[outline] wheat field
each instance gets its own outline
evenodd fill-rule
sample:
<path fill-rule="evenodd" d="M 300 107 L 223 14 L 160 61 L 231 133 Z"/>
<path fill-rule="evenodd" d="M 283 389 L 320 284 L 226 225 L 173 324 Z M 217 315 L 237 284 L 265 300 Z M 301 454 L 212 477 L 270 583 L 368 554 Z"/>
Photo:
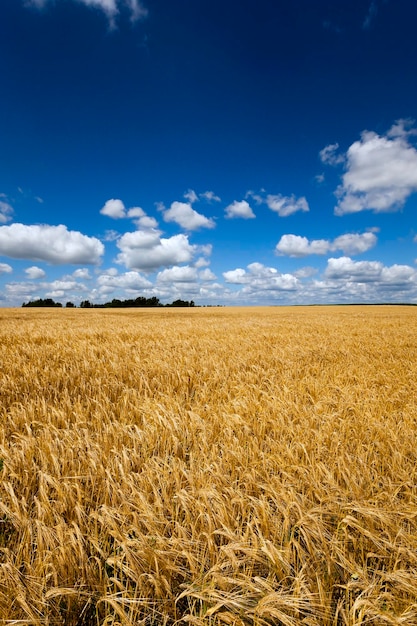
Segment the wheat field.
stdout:
<path fill-rule="evenodd" d="M 391 306 L 353 307 L 214 308 L 125 310 L 75 309 L 3 309 L 0 313 L 0 623 L 17 625 L 114 626 L 232 625 L 241 626 L 345 626 L 417 625 L 417 308 Z"/>

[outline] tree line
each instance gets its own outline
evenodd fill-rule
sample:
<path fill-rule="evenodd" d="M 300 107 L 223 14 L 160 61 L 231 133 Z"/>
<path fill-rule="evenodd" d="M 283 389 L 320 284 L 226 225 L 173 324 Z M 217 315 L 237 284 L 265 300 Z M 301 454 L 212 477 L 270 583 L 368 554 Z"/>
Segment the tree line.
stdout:
<path fill-rule="evenodd" d="M 127 300 L 113 299 L 112 301 L 101 304 L 92 304 L 89 300 L 85 300 L 80 303 L 80 308 L 133 308 L 156 307 L 194 307 L 195 305 L 194 301 L 190 301 L 178 299 L 169 304 L 164 305 L 160 302 L 159 298 L 155 297 L 147 298 L 143 297 L 139 297 L 135 299 L 125 299 Z M 43 299 L 42 298 L 31 301 L 22 304 L 22 307 L 63 307 L 62 303 L 53 301 L 55 300 L 49 298 Z M 76 305 L 72 302 L 67 302 L 65 306 L 67 308 L 76 308 Z"/>

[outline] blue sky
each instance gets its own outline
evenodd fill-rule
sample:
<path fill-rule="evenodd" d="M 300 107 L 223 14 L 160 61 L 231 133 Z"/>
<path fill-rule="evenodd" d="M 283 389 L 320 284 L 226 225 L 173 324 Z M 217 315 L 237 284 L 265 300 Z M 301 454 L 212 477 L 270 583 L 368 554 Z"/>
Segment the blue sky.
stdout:
<path fill-rule="evenodd" d="M 417 302 L 417 51 L 416 0 L 23 0 L 0 1 L 0 306 L 17 306 L 32 299 L 51 297 L 63 303 L 157 296 L 164 303 L 183 297 L 199 304 L 249 305 L 366 302 Z"/>

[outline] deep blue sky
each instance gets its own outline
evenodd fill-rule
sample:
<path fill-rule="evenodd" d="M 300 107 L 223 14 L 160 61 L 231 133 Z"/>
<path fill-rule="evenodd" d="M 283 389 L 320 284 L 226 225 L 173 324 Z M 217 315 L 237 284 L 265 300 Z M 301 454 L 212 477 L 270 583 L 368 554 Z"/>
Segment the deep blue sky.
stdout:
<path fill-rule="evenodd" d="M 0 304 L 14 307 L 32 298 L 51 297 L 62 302 L 96 301 L 156 295 L 165 303 L 180 297 L 202 304 L 249 304 L 398 301 L 417 302 L 417 247 L 415 213 L 417 206 L 417 37 L 417 5 L 414 0 L 178 0 L 1 0 L 0 17 Z"/>

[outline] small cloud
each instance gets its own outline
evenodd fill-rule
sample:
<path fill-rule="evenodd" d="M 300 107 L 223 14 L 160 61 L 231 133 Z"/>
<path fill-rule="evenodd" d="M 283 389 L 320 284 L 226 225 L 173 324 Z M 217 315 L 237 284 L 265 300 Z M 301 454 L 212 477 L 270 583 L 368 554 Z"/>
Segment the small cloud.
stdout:
<path fill-rule="evenodd" d="M 267 206 L 281 217 L 286 217 L 298 211 L 307 212 L 309 211 L 309 207 L 305 197 L 301 197 L 297 199 L 294 195 L 287 197 L 280 194 L 274 195 L 269 194 L 266 198 L 266 202 Z"/>
<path fill-rule="evenodd" d="M 157 282 L 178 283 L 183 283 L 194 282 L 197 280 L 198 276 L 196 268 L 186 265 L 184 266 L 176 266 L 169 268 L 165 269 L 158 273 L 157 278 Z"/>
<path fill-rule="evenodd" d="M 325 179 L 325 177 L 324 173 L 322 173 L 315 176 L 315 181 L 319 184 L 320 184 L 324 183 Z"/>
<path fill-rule="evenodd" d="M 332 166 L 337 166 L 345 161 L 345 156 L 342 154 L 337 154 L 339 147 L 338 143 L 328 145 L 319 152 L 320 159 L 324 164 Z"/>
<path fill-rule="evenodd" d="M 11 266 L 9 264 L 5 263 L 0 263 L 0 274 L 11 273 L 13 270 Z"/>
<path fill-rule="evenodd" d="M 100 211 L 101 214 L 110 217 L 114 219 L 121 219 L 127 217 L 126 209 L 123 202 L 119 199 L 109 199 L 105 204 Z"/>
<path fill-rule="evenodd" d="M 189 189 L 185 194 L 184 192 L 184 198 L 191 204 L 192 204 L 198 201 L 203 200 L 210 203 L 213 202 L 219 202 L 221 201 L 220 197 L 216 195 L 213 191 L 208 191 L 201 193 L 197 194 L 193 189 Z"/>
<path fill-rule="evenodd" d="M 129 218 L 138 218 L 142 217 L 146 215 L 144 210 L 140 207 L 131 207 L 127 212 L 126 216 Z"/>
<path fill-rule="evenodd" d="M 24 270 L 29 279 L 33 280 L 35 279 L 39 279 L 45 277 L 46 274 L 44 270 L 36 266 L 32 266 Z"/>
<path fill-rule="evenodd" d="M 243 285 L 242 295 L 250 296 L 256 294 L 271 294 L 279 292 L 295 291 L 299 285 L 299 280 L 294 274 L 282 274 L 275 268 L 271 267 L 267 267 L 260 263 L 255 262 L 248 265 L 246 270 L 241 268 L 224 272 L 223 276 L 226 282 L 232 284 Z"/>
<path fill-rule="evenodd" d="M 227 219 L 240 218 L 247 219 L 251 219 L 256 217 L 252 209 L 247 201 L 243 200 L 244 201 L 235 201 L 225 209 L 225 216 Z"/>
<path fill-rule="evenodd" d="M 208 268 L 205 269 L 199 272 L 199 277 L 202 281 L 209 282 L 217 279 L 216 275 Z"/>
<path fill-rule="evenodd" d="M 186 230 L 197 230 L 201 228 L 214 228 L 215 224 L 214 220 L 210 219 L 194 210 L 189 203 L 178 202 L 176 201 L 172 203 L 170 209 L 164 210 L 163 217 L 164 221 L 169 222 L 174 222 L 178 224 Z"/>
<path fill-rule="evenodd" d="M 188 200 L 189 203 L 192 204 L 198 201 L 198 196 L 194 190 L 190 189 L 185 193 L 184 193 L 183 197 Z"/>
<path fill-rule="evenodd" d="M 12 219 L 12 214 L 13 216 L 14 211 L 12 207 L 8 202 L 4 201 L 0 201 L 0 223 L 6 223 Z"/>
<path fill-rule="evenodd" d="M 103 241 L 108 242 L 115 241 L 121 236 L 119 232 L 114 230 L 106 230 L 104 236 L 102 237 Z"/>
<path fill-rule="evenodd" d="M 264 198 L 260 193 L 256 193 L 251 190 L 248 190 L 245 195 L 245 199 L 246 199 L 250 198 L 254 200 L 257 205 L 259 205 L 265 202 Z M 264 193 L 266 192 L 263 188 L 260 192 Z"/>
<path fill-rule="evenodd" d="M 157 229 L 158 227 L 158 223 L 156 219 L 152 217 L 145 215 L 134 221 L 138 228 L 144 230 L 148 230 Z"/>
<path fill-rule="evenodd" d="M 277 254 L 300 258 L 310 255 L 322 255 L 339 250 L 346 254 L 354 255 L 363 253 L 375 246 L 377 242 L 377 238 L 373 232 L 367 232 L 362 234 L 353 234 L 351 233 L 339 236 L 332 241 L 324 239 L 316 240 L 309 240 L 305 237 L 291 234 L 286 234 L 282 236 L 276 247 L 275 251 Z"/>
<path fill-rule="evenodd" d="M 74 278 L 87 280 L 91 280 L 91 276 L 88 269 L 86 268 L 81 268 L 76 270 L 75 270 L 72 275 Z"/>
<path fill-rule="evenodd" d="M 200 193 L 200 197 L 208 202 L 220 202 L 221 200 L 222 199 L 218 196 L 212 191 L 207 191 L 201 194 Z"/>

